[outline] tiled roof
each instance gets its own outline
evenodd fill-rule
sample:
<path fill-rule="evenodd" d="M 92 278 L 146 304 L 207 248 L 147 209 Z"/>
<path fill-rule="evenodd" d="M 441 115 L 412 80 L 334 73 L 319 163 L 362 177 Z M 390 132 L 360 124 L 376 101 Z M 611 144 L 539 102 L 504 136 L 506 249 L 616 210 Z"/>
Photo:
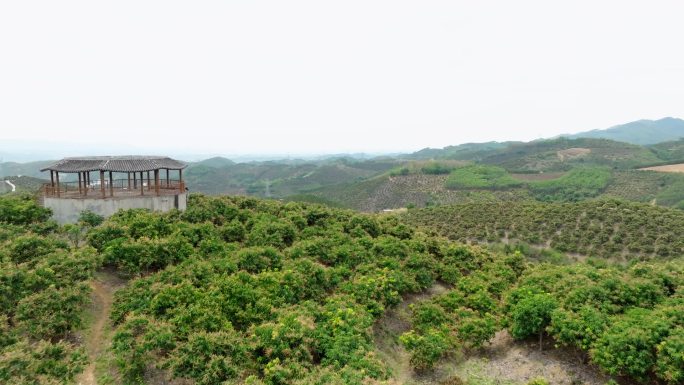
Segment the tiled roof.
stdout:
<path fill-rule="evenodd" d="M 160 169 L 169 169 L 176 170 L 183 169 L 188 166 L 181 162 L 168 157 L 156 156 L 94 156 L 90 157 L 73 157 L 65 158 L 45 168 L 40 171 L 54 171 L 68 173 L 95 171 L 132 172 L 150 171 Z"/>

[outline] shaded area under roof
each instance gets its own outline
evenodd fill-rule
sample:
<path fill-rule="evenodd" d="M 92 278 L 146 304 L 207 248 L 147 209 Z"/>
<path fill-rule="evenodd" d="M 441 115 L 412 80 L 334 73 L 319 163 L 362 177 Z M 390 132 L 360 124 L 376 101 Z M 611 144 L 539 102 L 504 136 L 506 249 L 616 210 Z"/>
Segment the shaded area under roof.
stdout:
<path fill-rule="evenodd" d="M 40 171 L 52 171 L 70 173 L 97 171 L 126 172 L 138 172 L 151 171 L 161 169 L 180 170 L 186 168 L 186 164 L 177 160 L 168 157 L 158 156 L 90 156 L 86 157 L 71 157 L 65 158 L 45 168 Z"/>

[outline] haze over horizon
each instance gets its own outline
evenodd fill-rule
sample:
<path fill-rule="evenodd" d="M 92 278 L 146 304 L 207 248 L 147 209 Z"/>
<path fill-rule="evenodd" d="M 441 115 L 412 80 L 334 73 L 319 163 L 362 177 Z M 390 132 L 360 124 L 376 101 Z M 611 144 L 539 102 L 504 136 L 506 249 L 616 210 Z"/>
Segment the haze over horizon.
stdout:
<path fill-rule="evenodd" d="M 230 3 L 210 1 L 192 5 L 174 1 L 120 1 L 115 3 L 26 1 L 0 3 L 0 140 L 0 152 L 9 152 L 8 144 L 45 145 L 64 149 L 109 148 L 117 152 L 146 152 L 198 154 L 305 154 L 407 152 L 468 142 L 528 140 L 613 126 L 637 120 L 684 116 L 684 52 L 678 49 L 684 26 L 679 20 L 684 4 L 678 1 L 630 2 L 621 1 L 554 3 L 539 1 L 437 1 L 384 1 L 352 1 L 336 4 L 312 1 Z"/>

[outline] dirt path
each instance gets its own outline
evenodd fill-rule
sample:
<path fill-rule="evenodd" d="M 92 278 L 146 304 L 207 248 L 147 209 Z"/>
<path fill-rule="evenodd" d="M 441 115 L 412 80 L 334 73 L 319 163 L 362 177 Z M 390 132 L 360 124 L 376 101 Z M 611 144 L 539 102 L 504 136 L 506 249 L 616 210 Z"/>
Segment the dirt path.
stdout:
<path fill-rule="evenodd" d="M 97 385 L 95 374 L 96 361 L 104 351 L 108 344 L 103 337 L 106 327 L 108 327 L 109 317 L 114 292 L 125 284 L 113 272 L 101 272 L 90 284 L 92 291 L 92 308 L 93 320 L 91 328 L 86 335 L 83 344 L 87 351 L 89 358 L 89 364 L 84 371 L 77 379 L 77 385 Z"/>
<path fill-rule="evenodd" d="M 398 338 L 401 334 L 409 330 L 411 326 L 410 319 L 410 305 L 422 301 L 427 300 L 436 295 L 446 292 L 449 288 L 439 283 L 438 283 L 423 293 L 412 295 L 404 299 L 400 305 L 393 309 L 388 310 L 386 314 L 375 324 L 373 329 L 378 355 L 391 367 L 393 374 L 393 379 L 399 384 L 406 384 L 411 382 L 414 378 L 415 374 L 410 364 L 410 355 L 399 341 Z"/>

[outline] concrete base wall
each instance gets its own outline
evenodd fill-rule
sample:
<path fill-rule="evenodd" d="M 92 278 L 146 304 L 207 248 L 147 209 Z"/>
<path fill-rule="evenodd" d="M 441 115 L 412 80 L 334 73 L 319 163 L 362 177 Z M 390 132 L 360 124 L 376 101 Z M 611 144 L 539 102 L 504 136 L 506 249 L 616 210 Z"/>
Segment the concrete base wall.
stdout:
<path fill-rule="evenodd" d="M 56 198 L 44 197 L 44 207 L 49 208 L 53 211 L 53 217 L 59 224 L 76 223 L 82 211 L 89 210 L 101 216 L 108 217 L 122 209 L 147 209 L 153 211 L 167 212 L 173 209 L 184 211 L 187 206 L 187 193 L 175 195 L 149 196 L 135 197 L 92 198 L 80 199 Z"/>

